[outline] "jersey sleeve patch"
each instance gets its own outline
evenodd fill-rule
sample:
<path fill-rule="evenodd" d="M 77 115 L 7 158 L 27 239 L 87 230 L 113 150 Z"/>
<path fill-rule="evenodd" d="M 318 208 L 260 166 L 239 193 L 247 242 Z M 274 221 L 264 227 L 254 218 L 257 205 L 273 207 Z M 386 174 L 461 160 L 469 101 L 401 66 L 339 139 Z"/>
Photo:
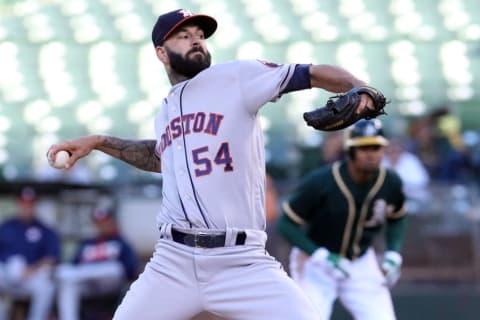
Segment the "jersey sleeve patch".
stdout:
<path fill-rule="evenodd" d="M 281 66 L 281 65 L 276 63 L 264 60 L 258 59 L 257 59 L 258 61 L 266 66 L 274 68 Z"/>

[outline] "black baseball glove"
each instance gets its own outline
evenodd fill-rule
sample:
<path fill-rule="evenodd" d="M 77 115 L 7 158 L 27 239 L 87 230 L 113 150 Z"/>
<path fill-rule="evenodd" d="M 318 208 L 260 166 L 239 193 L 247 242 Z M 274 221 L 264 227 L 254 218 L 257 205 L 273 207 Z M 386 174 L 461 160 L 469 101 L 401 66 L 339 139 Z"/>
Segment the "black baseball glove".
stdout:
<path fill-rule="evenodd" d="M 306 112 L 303 116 L 308 125 L 313 127 L 318 130 L 327 131 L 333 131 L 342 129 L 347 127 L 361 119 L 371 119 L 386 113 L 384 108 L 388 102 L 383 94 L 375 88 L 367 86 L 355 87 L 348 91 L 329 98 L 326 105 L 310 112 Z M 367 93 L 372 99 L 374 104 L 373 109 L 365 108 L 360 114 L 355 113 L 361 101 L 360 94 Z"/>

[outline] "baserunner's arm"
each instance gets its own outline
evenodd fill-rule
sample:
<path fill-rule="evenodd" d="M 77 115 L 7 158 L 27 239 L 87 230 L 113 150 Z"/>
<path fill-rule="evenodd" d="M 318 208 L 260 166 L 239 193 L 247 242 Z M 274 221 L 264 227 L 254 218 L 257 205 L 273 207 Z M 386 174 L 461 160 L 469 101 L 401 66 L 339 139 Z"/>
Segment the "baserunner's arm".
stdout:
<path fill-rule="evenodd" d="M 299 248 L 303 251 L 309 255 L 311 255 L 318 247 L 305 233 L 300 226 L 285 214 L 283 214 L 280 218 L 276 226 L 278 231 L 291 245 Z"/>

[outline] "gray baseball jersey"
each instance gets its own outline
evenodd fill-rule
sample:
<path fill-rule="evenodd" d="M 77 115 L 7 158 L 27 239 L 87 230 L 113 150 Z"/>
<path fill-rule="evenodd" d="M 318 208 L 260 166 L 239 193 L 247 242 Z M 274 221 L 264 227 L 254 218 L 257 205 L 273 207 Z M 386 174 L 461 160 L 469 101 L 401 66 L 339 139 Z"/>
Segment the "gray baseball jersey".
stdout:
<path fill-rule="evenodd" d="M 249 229 L 264 230 L 265 226 L 265 168 L 263 135 L 257 116 L 258 111 L 264 104 L 277 98 L 292 76 L 295 65 L 279 65 L 253 60 L 247 60 L 215 65 L 205 70 L 192 79 L 173 86 L 164 102 L 156 120 L 157 147 L 156 152 L 161 156 L 163 180 L 163 203 L 157 220 L 159 224 L 172 223 L 177 226 L 187 228 L 226 229 L 231 227 Z"/>
<path fill-rule="evenodd" d="M 262 105 L 279 97 L 282 90 L 288 91 L 288 84 L 295 70 L 295 65 L 277 65 L 256 61 L 239 61 L 209 67 L 191 79 L 173 86 L 156 119 L 157 144 L 156 151 L 161 158 L 163 181 L 163 198 L 161 210 L 157 219 L 160 227 L 160 238 L 153 256 L 138 279 L 132 285 L 114 316 L 115 320 L 143 319 L 148 320 L 162 319 L 183 320 L 205 311 L 231 319 L 261 320 L 266 319 L 318 319 L 314 306 L 282 269 L 279 263 L 265 252 L 265 169 L 263 136 L 257 114 Z M 197 234 L 225 234 L 224 245 L 213 248 L 182 244 L 175 240 L 174 231 L 180 229 Z M 246 234 L 241 245 L 237 245 L 239 232 Z"/>

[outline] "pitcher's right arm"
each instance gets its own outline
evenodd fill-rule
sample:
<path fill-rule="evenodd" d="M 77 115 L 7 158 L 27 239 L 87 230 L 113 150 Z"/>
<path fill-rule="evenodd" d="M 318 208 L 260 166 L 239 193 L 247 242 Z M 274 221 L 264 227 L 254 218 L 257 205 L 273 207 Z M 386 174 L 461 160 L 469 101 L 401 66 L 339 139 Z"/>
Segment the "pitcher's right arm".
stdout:
<path fill-rule="evenodd" d="M 160 158 L 155 152 L 156 140 L 136 140 L 124 139 L 116 137 L 100 135 L 92 135 L 77 138 L 60 143 L 52 145 L 47 154 L 53 159 L 57 151 L 64 150 L 70 152 L 70 158 L 67 163 L 66 167 L 67 169 L 73 166 L 77 160 L 86 156 L 93 150 L 103 151 L 102 152 L 142 170 L 154 172 L 161 172 Z"/>

